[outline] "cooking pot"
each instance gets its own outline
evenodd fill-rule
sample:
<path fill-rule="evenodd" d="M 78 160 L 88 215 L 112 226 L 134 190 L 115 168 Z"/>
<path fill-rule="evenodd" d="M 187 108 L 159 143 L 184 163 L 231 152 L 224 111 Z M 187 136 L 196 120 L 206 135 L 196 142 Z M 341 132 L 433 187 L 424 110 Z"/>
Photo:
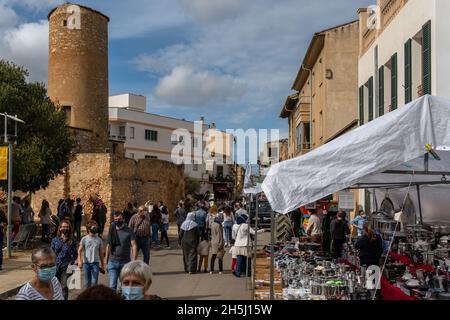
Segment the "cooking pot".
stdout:
<path fill-rule="evenodd" d="M 438 236 L 446 235 L 450 233 L 450 227 L 445 225 L 434 225 L 430 227 L 433 233 Z"/>
<path fill-rule="evenodd" d="M 450 300 L 450 292 L 441 292 L 440 294 L 439 292 L 438 299 L 441 300 Z"/>
<path fill-rule="evenodd" d="M 385 219 L 386 220 L 380 220 L 378 221 L 379 225 L 379 229 L 381 233 L 390 232 L 394 232 L 400 225 L 397 221 L 393 220 L 389 220 Z"/>

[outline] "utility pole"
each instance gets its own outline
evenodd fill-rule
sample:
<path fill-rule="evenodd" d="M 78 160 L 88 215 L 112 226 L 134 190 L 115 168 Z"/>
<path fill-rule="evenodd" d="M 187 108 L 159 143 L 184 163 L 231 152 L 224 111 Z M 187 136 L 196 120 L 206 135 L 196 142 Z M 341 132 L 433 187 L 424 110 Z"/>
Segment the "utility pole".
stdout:
<path fill-rule="evenodd" d="M 0 113 L 0 115 L 4 116 L 4 144 L 8 143 L 8 215 L 7 238 L 7 246 L 8 258 L 11 258 L 12 254 L 12 231 L 13 227 L 12 216 L 12 192 L 13 184 L 12 186 L 13 168 L 13 145 L 17 140 L 17 122 L 26 123 L 15 116 L 11 116 L 6 113 Z M 7 127 L 8 123 L 8 119 L 15 121 L 15 134 L 12 140 L 8 136 L 8 132 Z"/>

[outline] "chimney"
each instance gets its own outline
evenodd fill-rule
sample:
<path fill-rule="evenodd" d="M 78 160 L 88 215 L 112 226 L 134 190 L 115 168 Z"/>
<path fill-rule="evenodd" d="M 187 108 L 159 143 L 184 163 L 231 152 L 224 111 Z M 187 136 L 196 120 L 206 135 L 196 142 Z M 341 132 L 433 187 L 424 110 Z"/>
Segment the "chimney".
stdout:
<path fill-rule="evenodd" d="M 214 123 L 215 122 L 211 123 L 211 128 L 215 129 L 216 128 L 216 124 Z"/>
<path fill-rule="evenodd" d="M 200 119 L 201 122 L 204 122 L 205 118 L 204 120 L 204 116 L 201 116 Z"/>

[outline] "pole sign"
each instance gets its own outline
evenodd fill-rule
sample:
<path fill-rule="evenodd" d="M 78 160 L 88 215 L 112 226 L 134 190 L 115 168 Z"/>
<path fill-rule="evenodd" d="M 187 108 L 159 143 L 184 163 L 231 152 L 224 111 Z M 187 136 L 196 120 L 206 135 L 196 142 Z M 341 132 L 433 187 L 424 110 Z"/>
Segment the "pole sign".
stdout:
<path fill-rule="evenodd" d="M 355 196 L 353 192 L 344 191 L 340 191 L 342 192 L 339 192 L 339 209 L 342 210 L 350 210 L 350 211 L 355 209 Z"/>
<path fill-rule="evenodd" d="M 6 146 L 4 147 L 0 147 L 0 180 L 7 180 L 8 176 L 7 178 L 8 157 L 8 147 Z"/>

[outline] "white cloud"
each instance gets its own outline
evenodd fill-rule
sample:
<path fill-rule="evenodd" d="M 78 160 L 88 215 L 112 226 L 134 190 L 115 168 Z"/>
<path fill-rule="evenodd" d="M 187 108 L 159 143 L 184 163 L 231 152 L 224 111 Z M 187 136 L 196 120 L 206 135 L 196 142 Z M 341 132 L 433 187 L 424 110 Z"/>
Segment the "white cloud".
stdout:
<path fill-rule="evenodd" d="M 19 5 L 27 7 L 27 8 L 35 10 L 40 11 L 47 9 L 51 7 L 54 7 L 65 2 L 62 0 L 2 0 L 6 3 L 10 5 Z"/>
<path fill-rule="evenodd" d="M 161 100 L 173 105 L 193 107 L 203 107 L 209 105 L 213 105 L 219 102 L 225 102 L 231 99 L 239 97 L 242 95 L 245 89 L 245 84 L 241 81 L 226 75 L 215 75 L 208 72 L 195 72 L 192 68 L 184 66 L 179 66 L 174 68 L 170 74 L 161 79 L 155 89 L 155 95 Z"/>
<path fill-rule="evenodd" d="M 20 18 L 19 17 L 14 10 L 6 6 L 1 2 L 0 3 L 0 32 L 5 29 L 8 28 L 17 24 Z"/>
<path fill-rule="evenodd" d="M 199 22 L 205 22 L 209 23 L 216 22 L 236 17 L 240 13 L 247 4 L 248 0 L 213 0 L 215 1 L 207 0 L 181 0 L 181 4 L 186 8 L 188 12 L 193 18 Z"/>

